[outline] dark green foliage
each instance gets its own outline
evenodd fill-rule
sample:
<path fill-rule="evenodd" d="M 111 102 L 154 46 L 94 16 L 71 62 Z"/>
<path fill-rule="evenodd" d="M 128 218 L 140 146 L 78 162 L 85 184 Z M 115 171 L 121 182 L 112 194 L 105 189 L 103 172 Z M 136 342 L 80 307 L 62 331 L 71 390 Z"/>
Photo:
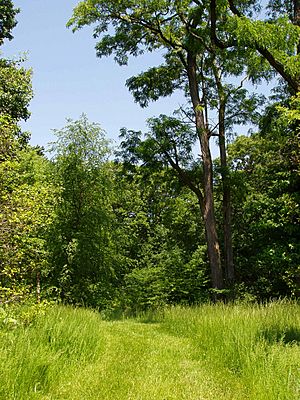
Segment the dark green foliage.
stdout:
<path fill-rule="evenodd" d="M 300 270 L 299 224 L 300 220 L 299 205 L 300 201 L 299 182 L 299 163 L 296 167 L 294 156 L 294 147 L 289 146 L 293 142 L 297 146 L 297 131 L 290 130 L 281 124 L 277 114 L 266 130 L 249 138 L 239 137 L 231 147 L 230 152 L 234 171 L 233 176 L 237 185 L 234 209 L 235 243 L 239 275 L 239 280 L 247 285 L 248 289 L 260 298 L 276 296 L 299 296 Z"/>
<path fill-rule="evenodd" d="M 5 38 L 6 39 L 11 40 L 13 37 L 11 33 L 12 29 L 16 26 L 17 22 L 15 18 L 15 17 L 19 11 L 19 9 L 14 8 L 13 2 L 10 0 L 1 0 L 0 9 L 0 45 L 2 45 Z"/>
<path fill-rule="evenodd" d="M 208 266 L 205 254 L 206 246 L 198 247 L 199 240 L 205 243 L 203 228 L 199 222 L 199 209 L 196 198 L 179 183 L 172 170 L 166 167 L 156 171 L 148 166 L 136 166 L 134 170 L 124 171 L 119 177 L 118 187 L 123 189 L 119 192 L 118 199 L 119 203 L 114 205 L 114 211 L 118 220 L 121 241 L 124 257 L 124 263 L 127 265 L 122 292 L 122 301 L 123 307 L 131 309 L 143 309 L 160 305 L 164 303 L 185 303 L 190 304 L 198 302 L 207 297 L 208 283 Z"/>
<path fill-rule="evenodd" d="M 177 59 L 173 57 L 166 59 L 167 63 L 158 67 L 153 67 L 137 76 L 132 77 L 126 81 L 126 85 L 134 97 L 135 101 L 142 107 L 147 107 L 150 101 L 155 101 L 162 97 L 166 97 L 172 94 L 177 89 L 184 88 L 181 67 Z"/>

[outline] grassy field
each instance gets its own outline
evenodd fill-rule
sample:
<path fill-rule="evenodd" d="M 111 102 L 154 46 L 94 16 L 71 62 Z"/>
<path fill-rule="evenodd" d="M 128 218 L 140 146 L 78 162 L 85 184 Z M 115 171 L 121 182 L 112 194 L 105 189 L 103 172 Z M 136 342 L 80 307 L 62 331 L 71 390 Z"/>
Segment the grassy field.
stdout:
<path fill-rule="evenodd" d="M 195 308 L 172 308 L 149 315 L 143 315 L 138 318 L 115 321 L 103 321 L 98 313 L 89 310 L 58 306 L 54 307 L 27 327 L 21 326 L 0 329 L 0 400 L 14 399 L 93 400 L 212 400 L 238 399 L 265 400 L 300 400 L 300 306 L 289 302 L 276 302 L 264 306 L 252 305 L 206 305 Z"/>

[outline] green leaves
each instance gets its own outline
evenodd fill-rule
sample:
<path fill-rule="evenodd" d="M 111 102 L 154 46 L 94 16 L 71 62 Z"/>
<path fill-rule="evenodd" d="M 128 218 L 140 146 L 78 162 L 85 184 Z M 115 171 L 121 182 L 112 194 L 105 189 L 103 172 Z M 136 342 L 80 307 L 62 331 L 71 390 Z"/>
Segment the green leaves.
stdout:
<path fill-rule="evenodd" d="M 294 151 L 294 147 L 297 142 L 294 131 L 287 125 L 283 126 L 279 112 L 272 114 L 271 124 L 260 134 L 252 135 L 252 137 L 239 137 L 230 147 L 230 153 L 232 161 L 234 188 L 233 212 L 235 236 L 235 246 L 237 254 L 237 269 L 244 282 L 249 284 L 249 290 L 260 297 L 264 297 L 283 295 L 296 295 L 299 276 L 299 232 L 298 225 L 300 220 L 299 207 L 299 163 L 297 164 Z M 292 147 L 289 143 L 295 143 Z"/>
<path fill-rule="evenodd" d="M 2 0 L 0 6 L 0 45 L 2 45 L 5 38 L 11 40 L 13 37 L 11 33 L 12 29 L 16 26 L 17 22 L 15 18 L 17 14 L 20 10 L 15 8 L 11 0 Z"/>
<path fill-rule="evenodd" d="M 200 252 L 197 248 L 199 239 L 204 241 L 204 233 L 198 217 L 198 204 L 195 196 L 179 184 L 173 172 L 168 168 L 161 168 L 157 170 L 148 165 L 136 166 L 135 172 L 125 171 L 119 176 L 118 181 L 119 192 L 114 209 L 119 222 L 118 226 L 119 234 L 119 245 L 125 256 L 123 260 L 124 273 L 121 299 L 124 306 L 132 310 L 154 307 L 163 303 L 173 303 L 182 302 L 193 303 L 205 296 L 208 281 L 207 276 L 207 264 L 205 254 L 205 245 Z"/>
<path fill-rule="evenodd" d="M 280 113 L 280 120 L 283 124 L 288 125 L 295 122 L 300 121 L 300 93 L 297 93 L 297 94 L 289 99 L 289 106 L 284 106 L 280 104 L 276 107 L 278 112 Z"/>
<path fill-rule="evenodd" d="M 159 152 L 160 152 L 164 158 L 167 154 L 173 158 L 174 162 L 183 166 L 188 166 L 193 160 L 192 148 L 197 138 L 195 132 L 188 124 L 183 122 L 176 118 L 163 115 L 158 116 L 160 117 L 148 119 L 148 123 L 150 128 L 150 137 L 154 138 L 158 145 Z"/>
<path fill-rule="evenodd" d="M 50 183 L 46 181 L 48 162 L 41 156 L 37 155 L 33 148 L 17 152 L 18 157 L 14 160 L 3 161 L 0 165 L 0 237 L 1 245 L 0 249 L 1 269 L 0 275 L 1 281 L 1 286 L 0 290 L 3 294 L 8 293 L 13 297 L 17 294 L 19 296 L 29 291 L 33 292 L 36 285 L 36 272 L 44 272 L 47 264 L 46 232 L 52 219 L 53 203 L 53 192 Z"/>
<path fill-rule="evenodd" d="M 27 70 L 23 67 L 21 65 L 22 60 L 17 61 L 13 61 L 2 59 L 0 59 L 0 115 L 7 114 L 16 122 L 22 119 L 27 120 L 30 115 L 28 107 L 33 95 L 31 83 L 31 70 Z"/>
<path fill-rule="evenodd" d="M 67 120 L 67 126 L 60 130 L 54 130 L 59 140 L 51 145 L 54 153 L 53 180 L 57 192 L 56 199 L 55 215 L 49 234 L 48 241 L 50 266 L 48 276 L 48 282 L 57 292 L 56 296 L 68 302 L 79 303 L 83 300 L 87 304 L 95 306 L 103 304 L 111 294 L 110 286 L 114 276 L 114 261 L 115 254 L 112 250 L 111 231 L 112 218 L 111 213 L 111 184 L 110 166 L 108 159 L 110 150 L 102 129 L 98 124 L 90 123 L 84 114 L 78 121 Z"/>
<path fill-rule="evenodd" d="M 149 70 L 127 80 L 126 85 L 131 93 L 132 93 L 135 100 L 143 108 L 148 106 L 150 101 L 155 101 L 162 97 L 170 96 L 175 90 L 183 87 L 181 76 L 182 75 L 181 66 L 173 60 L 173 63 L 164 64 L 159 66 L 148 69 Z"/>

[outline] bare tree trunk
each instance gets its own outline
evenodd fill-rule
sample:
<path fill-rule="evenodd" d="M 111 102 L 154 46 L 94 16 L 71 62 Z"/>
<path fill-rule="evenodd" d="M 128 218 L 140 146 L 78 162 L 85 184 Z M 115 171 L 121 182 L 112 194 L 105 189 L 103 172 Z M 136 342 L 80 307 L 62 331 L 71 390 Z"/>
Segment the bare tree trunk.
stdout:
<path fill-rule="evenodd" d="M 220 248 L 217 234 L 215 217 L 213 193 L 213 175 L 212 162 L 209 144 L 209 131 L 206 126 L 203 112 L 203 108 L 200 99 L 197 78 L 197 68 L 196 57 L 190 53 L 188 53 L 187 60 L 187 68 L 191 98 L 195 114 L 196 127 L 201 149 L 203 164 L 203 185 L 204 193 L 202 214 L 205 228 L 208 252 L 208 256 L 211 272 L 212 286 L 216 289 L 223 289 L 223 274 L 221 265 Z"/>

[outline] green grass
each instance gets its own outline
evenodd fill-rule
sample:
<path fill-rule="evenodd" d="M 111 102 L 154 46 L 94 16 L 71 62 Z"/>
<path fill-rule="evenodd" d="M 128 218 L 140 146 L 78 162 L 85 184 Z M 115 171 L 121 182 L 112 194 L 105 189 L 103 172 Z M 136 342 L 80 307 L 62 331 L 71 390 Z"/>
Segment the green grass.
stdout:
<path fill-rule="evenodd" d="M 113 321 L 102 321 L 98 313 L 84 309 L 74 309 L 70 307 L 55 306 L 28 326 L 0 330 L 0 399 L 7 400 L 13 399 L 94 400 L 98 399 L 105 400 L 225 400 L 229 399 L 270 400 L 295 400 L 300 398 L 300 306 L 288 301 L 264 305 L 206 305 L 195 308 L 185 308 L 177 307 L 132 319 Z"/>

